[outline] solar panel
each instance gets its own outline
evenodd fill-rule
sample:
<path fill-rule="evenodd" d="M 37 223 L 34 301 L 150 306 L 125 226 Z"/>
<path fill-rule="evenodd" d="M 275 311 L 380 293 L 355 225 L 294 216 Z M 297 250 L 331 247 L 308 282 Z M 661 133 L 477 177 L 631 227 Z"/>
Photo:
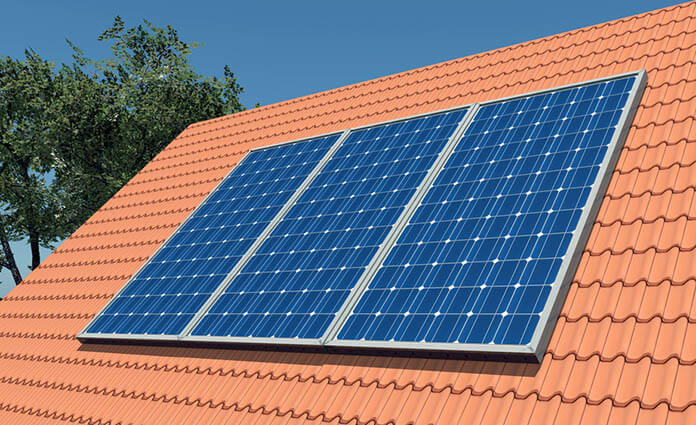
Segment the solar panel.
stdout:
<path fill-rule="evenodd" d="M 646 82 L 644 71 L 353 129 L 337 134 L 258 149 L 249 153 L 77 337 L 82 341 L 119 339 L 206 342 L 302 344 L 333 347 L 395 349 L 534 356 L 542 354 L 581 253 Z"/>
<path fill-rule="evenodd" d="M 598 204 L 618 153 L 617 142 L 627 129 L 626 120 L 635 110 L 635 94 L 639 85 L 638 76 L 634 75 L 481 105 L 467 130 L 383 261 L 340 327 L 336 327 L 334 345 L 490 350 L 506 351 L 515 346 L 525 346 L 524 350 L 534 350 L 533 337 L 547 327 L 551 310 L 558 308 L 557 297 L 572 275 L 589 228 L 586 223 L 594 218 Z"/>
<path fill-rule="evenodd" d="M 239 338 L 251 341 L 268 340 L 317 341 L 325 332 L 364 271 L 419 187 L 466 114 L 465 108 L 352 131 L 347 138 L 243 268 L 234 278 L 192 331 L 192 337 L 211 338 Z"/>
<path fill-rule="evenodd" d="M 340 135 L 337 134 L 293 143 L 289 143 L 250 152 L 243 159 L 112 300 L 86 329 L 85 334 L 108 335 L 176 335 L 180 333 L 264 231 L 286 203 L 336 143 Z"/>

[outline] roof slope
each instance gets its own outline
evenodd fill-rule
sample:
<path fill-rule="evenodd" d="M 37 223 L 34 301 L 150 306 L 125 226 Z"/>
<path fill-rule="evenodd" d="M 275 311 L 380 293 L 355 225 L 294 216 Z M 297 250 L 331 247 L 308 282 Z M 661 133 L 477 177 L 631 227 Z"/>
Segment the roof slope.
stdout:
<path fill-rule="evenodd" d="M 50 423 L 64 421 L 94 424 L 197 424 L 220 423 L 269 424 L 457 423 L 478 424 L 696 424 L 696 216 L 696 126 L 696 3 L 688 3 L 240 113 L 190 126 L 0 303 L 3 326 L 0 335 L 0 423 Z M 364 124 L 641 69 L 648 70 L 648 85 L 549 347 L 541 365 L 510 363 L 226 350 L 80 345 L 75 336 L 249 148 Z"/>

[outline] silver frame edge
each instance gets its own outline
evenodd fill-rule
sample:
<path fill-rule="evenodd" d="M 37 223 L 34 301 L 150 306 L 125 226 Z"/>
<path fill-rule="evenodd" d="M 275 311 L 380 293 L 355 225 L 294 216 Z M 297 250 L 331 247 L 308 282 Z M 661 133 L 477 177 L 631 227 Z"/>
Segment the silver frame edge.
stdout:
<path fill-rule="evenodd" d="M 314 179 L 324 167 L 341 145 L 351 131 L 345 129 L 340 135 L 334 143 L 312 170 L 263 231 L 235 266 L 228 274 L 216 290 L 197 312 L 188 324 L 176 338 L 180 340 L 194 337 L 191 333 L 241 271 L 245 267 L 249 260 L 257 251 L 276 227 L 306 190 Z M 244 338 L 249 340 L 250 343 L 255 343 L 254 338 Z M 308 139 L 309 140 L 322 138 L 321 136 Z"/>
<path fill-rule="evenodd" d="M 595 219 L 604 197 L 599 195 L 607 189 L 647 83 L 647 73 L 643 69 L 481 102 L 467 104 L 390 120 L 250 149 L 244 156 L 133 275 L 76 337 L 81 341 L 89 340 L 168 341 L 207 342 L 229 344 L 258 344 L 276 346 L 315 346 L 326 350 L 339 349 L 366 349 L 370 351 L 399 351 L 434 352 L 477 355 L 496 354 L 506 357 L 531 357 L 540 363 L 557 322 L 557 318 L 571 284 L 592 228 L 589 224 L 590 219 Z M 469 344 L 339 340 L 335 338 L 372 278 L 390 250 L 385 245 L 393 245 L 410 218 L 403 218 L 406 211 L 414 214 L 422 197 L 417 199 L 421 193 L 424 197 L 429 186 L 422 190 L 420 186 L 393 227 L 401 229 L 389 233 L 349 296 L 341 307 L 324 335 L 319 339 L 191 336 L 190 332 L 219 297 L 218 290 L 222 293 L 247 261 L 246 255 L 253 250 L 249 257 L 256 251 L 277 224 L 292 206 L 292 202 L 301 195 L 325 164 L 321 161 L 257 239 L 258 245 L 254 244 L 189 323 L 180 335 L 164 335 L 89 334 L 85 332 L 149 261 L 178 231 L 246 156 L 251 152 L 337 134 L 342 134 L 322 160 L 328 161 L 351 132 L 363 129 L 461 109 L 469 108 L 467 113 L 436 161 L 437 165 L 451 142 L 452 147 L 433 176 L 434 181 L 473 119 L 480 106 L 494 104 L 514 99 L 629 77 L 637 76 L 618 123 L 607 152 L 578 224 L 579 231 L 572 238 L 567 252 L 531 340 L 528 345 Z M 428 180 L 435 164 L 424 180 Z M 454 136 L 461 131 L 459 135 L 453 143 Z"/>
<path fill-rule="evenodd" d="M 609 145 L 608 150 L 602 163 L 596 180 L 588 197 L 588 201 L 578 222 L 579 231 L 574 234 L 567 251 L 565 259 L 560 269 L 529 345 L 534 352 L 537 360 L 541 362 L 557 322 L 560 311 L 571 285 L 586 246 L 599 210 L 604 199 L 611 179 L 647 83 L 647 74 L 644 69 L 635 72 L 609 79 L 619 79 L 632 75 L 636 77 L 625 106 Z"/>
<path fill-rule="evenodd" d="M 569 245 L 566 257 L 561 266 L 531 340 L 530 344 L 511 345 L 448 343 L 396 342 L 384 341 L 336 340 L 340 327 L 335 332 L 332 339 L 325 342 L 326 348 L 376 349 L 402 351 L 429 351 L 476 355 L 495 354 L 513 356 L 531 357 L 540 363 L 556 325 L 556 320 L 566 296 L 592 229 L 588 224 L 589 220 L 596 217 L 604 196 L 600 197 L 599 193 L 606 191 L 622 148 L 641 99 L 643 91 L 647 83 L 647 74 L 644 69 L 625 73 L 507 97 L 478 103 L 478 107 L 536 95 L 599 83 L 633 76 L 637 77 L 631 90 L 613 136 L 597 177 L 578 223 L 579 232 L 575 233 Z"/>
<path fill-rule="evenodd" d="M 337 312 L 333 320 L 321 338 L 322 344 L 327 345 L 334 339 L 343 326 L 367 288 L 406 226 L 442 168 L 449 158 L 452 152 L 478 111 L 478 104 L 461 106 L 461 110 L 466 109 L 466 113 L 460 121 L 445 145 L 423 179 L 400 215 L 395 222 L 370 262 L 360 277 L 344 302 Z"/>
<path fill-rule="evenodd" d="M 268 233 L 264 233 L 256 240 L 262 240 L 257 247 L 255 243 L 249 250 L 250 256 L 241 260 L 239 270 L 233 269 L 221 286 L 220 294 L 214 294 L 210 300 L 217 300 L 247 262 L 256 251 L 302 195 L 325 166 L 333 157 L 335 153 L 343 144 L 353 132 L 369 128 L 393 124 L 397 122 L 410 120 L 425 116 L 431 116 L 468 108 L 467 115 L 470 111 L 470 105 L 465 105 L 446 109 L 442 111 L 430 112 L 354 128 L 346 129 L 336 143 L 327 153 L 325 158 L 320 162 L 274 219 L 273 224 L 269 226 Z M 284 338 L 221 336 L 195 336 L 190 333 L 215 302 L 211 301 L 210 305 L 205 304 L 178 337 L 179 340 L 191 342 L 192 341 L 223 343 L 260 344 L 266 345 L 323 346 L 326 333 L 319 338 Z M 335 323 L 337 318 L 341 315 L 346 301 L 337 311 L 327 330 Z M 356 285 L 348 296 L 348 300 L 352 297 L 358 284 Z M 392 235 L 391 231 L 387 236 L 386 240 Z M 409 208 L 410 203 L 405 206 L 405 210 Z M 453 135 L 459 130 L 458 126 Z M 461 120 L 464 121 L 468 115 Z M 370 265 L 365 268 L 369 269 Z"/>
<path fill-rule="evenodd" d="M 133 274 L 126 282 L 96 314 L 76 337 L 80 341 L 92 339 L 104 340 L 109 339 L 172 341 L 179 340 L 181 336 L 188 328 L 215 295 L 220 286 L 226 285 L 230 275 L 226 276 L 216 290 L 198 311 L 180 334 L 175 335 L 125 334 L 103 333 L 91 333 L 85 332 L 120 295 L 152 260 L 194 215 L 228 178 L 248 157 L 253 152 L 274 148 L 288 144 L 298 143 L 315 139 L 319 139 L 335 135 L 341 135 L 317 165 L 321 163 L 347 132 L 335 131 L 318 135 L 249 149 L 243 156 L 211 190 L 190 213 Z M 265 233 L 279 214 L 284 213 L 287 202 L 257 239 L 265 238 Z M 253 244 L 240 259 L 234 270 L 240 262 L 248 260 L 246 256 L 251 249 L 258 248 Z M 293 196 L 303 187 L 300 185 Z M 316 172 L 316 165 L 312 172 Z M 292 195 L 288 202 L 293 199 Z"/>

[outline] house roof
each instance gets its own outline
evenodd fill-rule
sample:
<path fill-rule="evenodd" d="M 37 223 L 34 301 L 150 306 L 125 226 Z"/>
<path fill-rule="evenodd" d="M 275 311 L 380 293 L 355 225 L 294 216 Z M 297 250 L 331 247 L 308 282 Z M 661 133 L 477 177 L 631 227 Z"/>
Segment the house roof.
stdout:
<path fill-rule="evenodd" d="M 696 424 L 696 265 L 696 127 L 692 128 L 696 112 L 696 3 L 692 2 L 320 93 L 191 125 L 8 295 L 0 305 L 3 327 L 0 331 L 0 423 L 49 423 L 65 421 L 94 424 L 195 424 L 224 423 L 265 424 L 432 424 Z M 82 344 L 74 337 L 250 148 L 444 108 L 537 90 L 640 69 L 648 71 L 648 84 L 543 361 L 537 364 L 221 349 Z"/>

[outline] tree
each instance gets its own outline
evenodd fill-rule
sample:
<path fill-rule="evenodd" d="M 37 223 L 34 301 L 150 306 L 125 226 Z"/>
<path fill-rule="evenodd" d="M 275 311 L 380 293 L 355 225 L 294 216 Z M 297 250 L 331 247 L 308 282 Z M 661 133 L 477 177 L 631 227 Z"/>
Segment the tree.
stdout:
<path fill-rule="evenodd" d="M 33 50 L 26 50 L 24 60 L 0 58 L 0 245 L 2 249 L 0 265 L 10 270 L 16 283 L 22 280 L 9 241 L 28 239 L 32 255 L 32 268 L 37 267 L 40 261 L 39 245 L 49 246 L 64 236 L 67 228 L 62 212 L 61 189 L 49 179 L 53 162 L 53 152 L 48 134 L 50 121 L 48 110 L 55 97 L 55 80 L 50 63 L 41 59 Z"/>
<path fill-rule="evenodd" d="M 68 41 L 73 50 L 73 62 L 55 71 L 33 51 L 28 51 L 23 62 L 4 57 L 0 65 L 0 150 L 0 212 L 0 245 L 3 249 L 0 266 L 13 270 L 14 256 L 10 249 L 4 249 L 3 240 L 29 239 L 32 250 L 32 269 L 40 263 L 39 245 L 48 247 L 73 232 L 190 123 L 244 110 L 238 98 L 243 90 L 227 65 L 222 78 L 206 77 L 195 72 L 189 61 L 196 44 L 182 41 L 173 27 L 159 28 L 148 22 L 128 29 L 118 15 L 112 25 L 98 39 L 110 44 L 112 57 L 98 61 L 87 58 L 83 51 Z M 25 162 L 27 173 L 20 173 Z M 12 271 L 16 282 L 19 274 Z"/>

